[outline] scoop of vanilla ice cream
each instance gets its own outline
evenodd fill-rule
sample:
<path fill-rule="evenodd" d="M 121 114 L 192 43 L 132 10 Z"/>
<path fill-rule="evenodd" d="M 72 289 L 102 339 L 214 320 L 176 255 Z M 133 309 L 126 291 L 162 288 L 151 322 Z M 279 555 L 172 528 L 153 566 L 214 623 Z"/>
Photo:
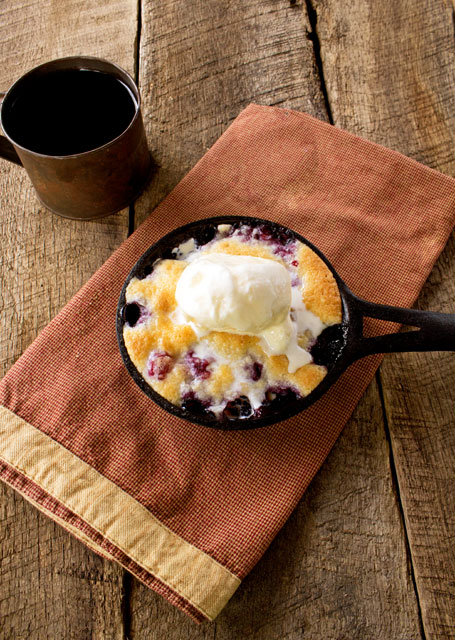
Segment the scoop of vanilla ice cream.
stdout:
<path fill-rule="evenodd" d="M 243 334 L 258 334 L 269 327 L 282 323 L 288 315 L 291 304 L 291 285 L 289 273 L 283 265 L 276 261 L 257 257 L 216 253 L 201 255 L 187 266 L 180 277 L 176 289 L 176 299 L 179 306 L 189 319 L 199 326 L 208 329 Z"/>

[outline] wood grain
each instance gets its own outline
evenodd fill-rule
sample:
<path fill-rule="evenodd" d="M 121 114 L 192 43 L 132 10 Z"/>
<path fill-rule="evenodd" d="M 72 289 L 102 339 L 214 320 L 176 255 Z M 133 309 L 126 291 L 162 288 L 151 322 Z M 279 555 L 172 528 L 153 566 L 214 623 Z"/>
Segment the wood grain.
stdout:
<path fill-rule="evenodd" d="M 122 593 L 122 575 L 117 565 L 107 561 L 87 550 L 74 537 L 52 522 L 12 490 L 1 485 L 0 490 L 1 553 L 0 558 L 0 638 L 7 640 L 41 640 L 48 638 L 83 639 L 87 638 L 123 640 Z"/>
<path fill-rule="evenodd" d="M 129 636 L 131 640 L 163 638 L 275 639 L 320 638 L 420 638 L 418 610 L 405 549 L 405 538 L 391 475 L 379 393 L 373 385 L 312 488 L 289 523 L 213 625 L 198 628 L 139 582 L 132 580 L 129 615 Z M 268 2 L 241 4 L 210 3 L 194 0 L 191 4 L 170 0 L 160 4 L 143 2 L 140 59 L 140 85 L 148 135 L 158 167 L 157 176 L 136 207 L 139 223 L 206 151 L 243 107 L 252 102 L 279 104 L 327 119 L 312 43 L 308 37 L 311 27 L 304 3 Z"/>
<path fill-rule="evenodd" d="M 432 353 L 428 354 L 397 354 L 387 360 L 382 370 L 382 381 L 401 498 L 403 505 L 426 636 L 430 639 L 455 639 L 455 556 L 453 544 L 455 529 L 455 371 L 454 353 Z M 455 243 L 453 239 L 437 264 L 418 301 L 418 307 L 454 313 L 455 277 Z"/>
<path fill-rule="evenodd" d="M 450 2 L 423 0 L 408 2 L 365 3 L 355 0 L 343 5 L 331 0 L 315 1 L 324 74 L 335 124 L 400 151 L 440 171 L 455 176 L 454 128 L 455 122 L 454 97 L 455 65 L 453 8 Z M 452 541 L 455 534 L 455 419 L 455 369 L 453 354 L 408 354 L 388 356 L 380 369 L 394 458 L 426 638 L 455 638 L 455 557 Z M 452 239 L 441 256 L 417 303 L 420 308 L 455 312 L 455 243 Z"/>
<path fill-rule="evenodd" d="M 0 636 L 5 639 L 82 638 L 123 638 L 123 628 L 121 608 L 123 572 L 119 567 L 99 558 L 8 489 L 1 487 L 0 539 L 2 543 L 2 561 L 0 567 Z M 82 222 L 66 220 L 46 211 L 39 203 L 24 171 L 0 159 L 0 208 L 2 215 L 0 250 L 1 271 L 0 360 L 2 372 L 7 370 L 40 331 L 112 252 L 127 235 L 128 216 L 125 212 L 93 222 Z M 137 30 L 137 8 L 135 0 L 112 0 L 107 8 L 103 3 L 30 0 L 11 0 L 0 5 L 0 49 L 1 53 L 0 86 L 4 90 L 26 70 L 44 61 L 66 55 L 87 54 L 108 58 L 133 72 L 135 61 L 135 41 Z"/>
<path fill-rule="evenodd" d="M 453 93 L 455 77 L 452 5 L 446 0 L 390 0 L 378 3 L 355 0 L 339 3 L 334 0 L 313 0 L 317 15 L 317 31 L 320 42 L 324 77 L 335 124 L 352 132 L 401 152 L 427 165 L 449 174 L 454 175 L 454 149 L 455 99 Z"/>

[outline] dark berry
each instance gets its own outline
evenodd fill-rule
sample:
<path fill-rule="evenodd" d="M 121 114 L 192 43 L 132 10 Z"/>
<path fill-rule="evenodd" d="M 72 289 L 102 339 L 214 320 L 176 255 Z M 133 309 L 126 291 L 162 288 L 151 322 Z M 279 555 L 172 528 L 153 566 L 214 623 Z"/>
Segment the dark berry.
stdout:
<path fill-rule="evenodd" d="M 274 235 L 272 227 L 266 224 L 262 224 L 258 226 L 258 236 L 260 240 L 267 242 L 273 239 L 273 235 Z"/>
<path fill-rule="evenodd" d="M 262 374 L 263 366 L 261 363 L 257 362 L 253 362 L 246 365 L 245 368 L 250 378 L 254 381 L 258 381 L 260 378 Z"/>
<path fill-rule="evenodd" d="M 297 390 L 290 387 L 278 386 L 268 388 L 265 394 L 265 400 L 261 407 L 255 410 L 254 414 L 255 418 L 270 416 L 277 413 L 284 415 L 288 406 L 302 397 Z"/>
<path fill-rule="evenodd" d="M 246 396 L 241 396 L 234 400 L 227 403 L 223 411 L 223 415 L 228 419 L 243 419 L 251 417 L 253 415 L 253 411 L 250 402 Z"/>
<path fill-rule="evenodd" d="M 149 317 L 149 313 L 147 309 L 142 305 L 136 302 L 132 302 L 125 305 L 123 309 L 123 317 L 124 321 L 129 327 L 133 327 L 145 321 Z"/>
<path fill-rule="evenodd" d="M 182 408 L 186 411 L 197 416 L 203 416 L 207 417 L 211 419 L 215 419 L 215 414 L 206 408 L 211 404 L 207 401 L 203 401 L 196 396 L 194 392 L 190 391 L 183 396 L 182 401 Z"/>
<path fill-rule="evenodd" d="M 298 260 L 293 260 L 291 263 L 292 266 L 297 267 L 298 267 L 299 263 Z"/>
<path fill-rule="evenodd" d="M 203 379 L 207 379 L 211 376 L 211 372 L 208 368 L 213 361 L 211 360 L 199 358 L 195 356 L 193 351 L 189 351 L 185 357 L 185 361 L 193 376 L 199 378 Z"/>
<path fill-rule="evenodd" d="M 278 243 L 273 248 L 273 252 L 280 257 L 285 260 L 292 256 L 294 249 L 293 245 L 282 245 Z"/>
<path fill-rule="evenodd" d="M 346 339 L 345 335 L 346 329 L 340 324 L 336 324 L 328 327 L 320 334 L 310 350 L 314 363 L 320 365 L 329 366 L 333 365 L 340 355 L 345 345 Z"/>
<path fill-rule="evenodd" d="M 282 245 L 286 245 L 293 244 L 294 239 L 294 235 L 293 232 L 288 229 L 278 229 L 276 232 L 276 238 Z"/>
<path fill-rule="evenodd" d="M 280 406 L 296 400 L 301 397 L 298 391 L 290 387 L 276 386 L 274 387 L 270 387 L 266 392 L 266 398 L 267 402 L 277 408 Z"/>
<path fill-rule="evenodd" d="M 149 376 L 158 380 L 164 380 L 173 367 L 173 359 L 168 353 L 164 352 L 153 352 L 150 357 L 148 362 L 147 371 Z"/>
<path fill-rule="evenodd" d="M 215 227 L 206 225 L 196 230 L 194 237 L 196 246 L 199 247 L 205 245 L 209 242 L 214 238 L 216 232 Z"/>

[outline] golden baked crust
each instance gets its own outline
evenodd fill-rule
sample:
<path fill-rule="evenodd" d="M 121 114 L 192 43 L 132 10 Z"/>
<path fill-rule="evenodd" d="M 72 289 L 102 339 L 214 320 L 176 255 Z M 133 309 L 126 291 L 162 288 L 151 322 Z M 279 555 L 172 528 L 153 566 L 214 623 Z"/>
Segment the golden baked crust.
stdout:
<path fill-rule="evenodd" d="M 186 376 L 186 370 L 182 364 L 176 364 L 164 380 L 153 380 L 153 388 L 161 395 L 174 404 L 179 405 L 181 402 L 181 397 L 180 390 Z"/>
<path fill-rule="evenodd" d="M 272 249 L 267 246 L 262 245 L 258 245 L 242 242 L 234 238 L 226 238 L 219 241 L 207 250 L 208 253 L 222 253 L 234 255 L 247 255 L 267 259 L 271 259 L 283 263 L 283 261 L 273 253 Z"/>
<path fill-rule="evenodd" d="M 135 367 L 141 372 L 144 370 L 150 353 L 156 348 L 159 340 L 159 335 L 155 328 L 151 326 L 143 325 L 131 327 L 125 325 L 123 332 L 124 343 L 128 353 Z"/>
<path fill-rule="evenodd" d="M 179 277 L 187 265 L 185 262 L 176 260 L 161 260 L 155 267 L 153 273 L 153 277 L 141 279 L 133 278 L 130 282 L 127 289 L 127 298 L 142 300 L 145 304 L 149 304 L 152 310 L 156 312 L 169 313 L 176 307 L 175 294 L 175 290 Z"/>
<path fill-rule="evenodd" d="M 213 398 L 216 404 L 220 403 L 223 399 L 226 391 L 231 386 L 234 381 L 234 375 L 231 366 L 227 364 L 220 364 L 214 371 L 210 378 L 208 385 L 208 391 Z"/>
<path fill-rule="evenodd" d="M 215 331 L 212 331 L 206 338 L 208 343 L 220 356 L 234 360 L 240 360 L 245 357 L 248 353 L 255 348 L 259 341 L 257 337 L 246 335 L 233 334 Z"/>
<path fill-rule="evenodd" d="M 341 300 L 337 284 L 332 273 L 322 259 L 306 245 L 299 243 L 299 247 L 297 251 L 298 269 L 298 273 L 302 280 L 302 297 L 306 307 L 320 318 L 327 325 L 341 323 L 342 315 Z"/>

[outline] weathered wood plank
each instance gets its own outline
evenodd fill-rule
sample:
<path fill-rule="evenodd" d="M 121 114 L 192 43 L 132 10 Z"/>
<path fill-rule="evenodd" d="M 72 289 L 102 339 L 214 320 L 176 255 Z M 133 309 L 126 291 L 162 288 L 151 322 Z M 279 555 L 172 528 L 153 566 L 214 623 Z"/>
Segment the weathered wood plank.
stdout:
<path fill-rule="evenodd" d="M 0 254 L 2 263 L 2 305 L 0 341 L 1 376 L 5 372 L 46 324 L 104 261 L 127 235 L 128 217 L 125 212 L 96 221 L 84 222 L 66 220 L 47 211 L 39 202 L 24 170 L 0 159 L 0 207 L 2 218 Z M 137 7 L 134 1 L 116 0 L 109 5 L 109 12 L 100 4 L 83 2 L 48 2 L 12 0 L 0 8 L 0 44 L 2 55 L 2 66 L 0 72 L 0 86 L 5 89 L 28 69 L 47 60 L 61 56 L 83 54 L 104 57 L 120 64 L 130 71 L 134 69 L 134 43 L 137 27 Z"/>
<path fill-rule="evenodd" d="M 451 2 L 426 0 L 371 3 L 354 0 L 341 4 L 331 0 L 317 0 L 314 4 L 318 18 L 317 25 L 327 89 L 335 123 L 365 137 L 395 149 L 449 175 L 455 176 L 454 126 L 455 120 L 453 88 L 455 77 L 453 7 Z M 452 354 L 408 354 L 388 356 L 380 368 L 394 457 L 426 638 L 455 638 L 455 558 L 452 542 L 455 532 L 455 432 L 454 428 L 455 388 L 455 362 Z M 455 243 L 452 238 L 439 260 L 417 304 L 420 308 L 454 312 L 455 280 Z"/>
<path fill-rule="evenodd" d="M 199 1 L 167 0 L 161 3 L 143 1 L 140 58 L 140 84 L 145 121 L 150 147 L 159 169 L 151 185 L 136 207 L 136 222 L 140 223 L 157 204 L 203 155 L 244 107 L 253 102 L 303 110 L 322 119 L 326 117 L 311 46 L 302 23 L 303 6 L 269 0 L 256 0 L 246 3 L 210 3 Z"/>
<path fill-rule="evenodd" d="M 28 640 L 41 640 L 47 638 L 64 638 L 70 640 L 103 639 L 123 640 L 122 595 L 122 572 L 115 563 L 104 560 L 88 550 L 72 536 L 29 504 L 12 489 L 0 485 L 1 552 L 0 557 L 0 635 L 1 639 Z"/>
<path fill-rule="evenodd" d="M 377 387 L 372 386 L 308 494 L 262 561 L 251 574 L 214 624 L 199 628 L 134 579 L 131 583 L 129 634 L 132 640 L 163 638 L 269 639 L 282 637 L 292 640 L 304 638 L 420 638 L 417 605 L 407 562 L 404 536 L 390 471 L 388 447 L 382 422 L 382 411 Z M 306 34 L 311 29 L 304 3 L 275 2 L 227 3 L 169 0 L 163 3 L 143 2 L 140 59 L 140 84 L 149 139 L 159 167 L 157 175 L 136 208 L 139 223 L 215 141 L 241 109 L 251 101 L 294 108 L 327 120 L 312 45 Z"/>
<path fill-rule="evenodd" d="M 453 546 L 455 527 L 455 363 L 454 353 L 432 353 L 428 354 L 396 354 L 385 363 L 381 374 L 397 473 L 426 635 L 428 639 L 455 639 L 455 554 Z M 455 277 L 455 242 L 453 237 L 444 254 L 438 262 L 417 303 L 417 307 L 454 313 Z"/>
<path fill-rule="evenodd" d="M 117 566 L 98 557 L 34 509 L 11 490 L 2 486 L 0 501 L 0 538 L 2 542 L 2 559 L 0 567 L 0 635 L 4 638 L 123 638 L 121 606 L 123 571 Z M 1 272 L 0 360 L 2 372 L 6 371 L 45 325 L 127 236 L 128 212 L 92 222 L 77 222 L 63 219 L 45 210 L 39 203 L 24 171 L 0 159 L 0 208 L 2 215 L 0 250 Z M 137 24 L 137 0 L 114 0 L 107 5 L 79 0 L 73 2 L 65 1 L 11 0 L 0 7 L 0 49 L 1 53 L 0 86 L 5 89 L 26 70 L 44 61 L 66 55 L 85 54 L 106 57 L 130 70 L 134 71 Z"/>

